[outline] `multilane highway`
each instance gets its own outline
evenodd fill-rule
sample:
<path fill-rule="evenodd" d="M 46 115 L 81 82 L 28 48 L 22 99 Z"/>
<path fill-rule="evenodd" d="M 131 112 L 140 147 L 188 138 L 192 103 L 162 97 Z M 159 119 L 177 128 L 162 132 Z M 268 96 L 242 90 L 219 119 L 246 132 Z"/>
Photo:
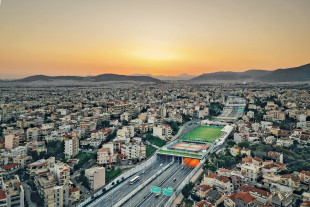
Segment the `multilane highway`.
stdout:
<path fill-rule="evenodd" d="M 174 191 L 193 169 L 193 168 L 186 165 L 178 165 L 177 169 L 174 169 L 174 171 L 172 175 L 166 177 L 158 186 L 162 188 L 166 188 L 170 187 L 174 189 Z M 137 199 L 140 201 L 135 205 L 126 205 L 126 207 L 133 206 L 140 206 L 140 207 L 144 206 L 153 207 L 162 206 L 169 200 L 170 196 L 166 196 L 162 194 L 158 195 L 160 196 L 156 198 L 154 193 L 150 193 L 150 185 L 147 190 L 146 188 L 147 193 L 143 195 L 145 195 L 143 199 Z M 174 178 L 176 178 L 176 181 L 174 181 Z M 142 194 L 142 192 L 139 193 Z"/>
<path fill-rule="evenodd" d="M 155 163 L 148 167 L 142 170 L 138 173 L 126 179 L 120 184 L 104 195 L 100 198 L 96 200 L 91 204 L 88 206 L 97 207 L 103 207 L 101 206 L 108 207 L 113 207 L 116 203 L 122 199 L 140 185 L 156 173 L 162 168 L 169 163 L 169 161 L 161 160 L 157 160 Z M 129 180 L 138 175 L 140 176 L 140 180 L 135 183 L 131 185 L 129 184 Z"/>
<path fill-rule="evenodd" d="M 128 207 L 144 205 L 144 202 L 152 197 L 152 195 L 155 196 L 155 194 L 150 192 L 150 187 L 152 186 L 165 187 L 171 187 L 173 188 L 185 178 L 187 174 L 191 169 L 189 167 L 181 165 L 180 163 L 175 163 L 171 166 L 155 179 L 150 183 L 146 186 L 139 192 L 131 198 L 124 204 L 123 203 L 123 207 Z M 173 181 L 173 177 L 174 178 L 178 179 L 175 181 Z M 165 186 L 166 184 L 170 186 Z"/>

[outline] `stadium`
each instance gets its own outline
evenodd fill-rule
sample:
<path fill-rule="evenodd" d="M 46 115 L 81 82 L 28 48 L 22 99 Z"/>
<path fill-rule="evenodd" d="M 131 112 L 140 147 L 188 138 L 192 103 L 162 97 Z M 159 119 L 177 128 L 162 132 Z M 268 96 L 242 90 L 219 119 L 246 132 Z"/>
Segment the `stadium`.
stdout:
<path fill-rule="evenodd" d="M 229 125 L 225 126 L 217 126 L 219 125 L 211 126 L 213 125 L 205 126 L 200 125 L 188 133 L 183 136 L 179 139 L 174 141 L 157 152 L 160 154 L 170 155 L 184 157 L 195 159 L 201 159 L 208 152 L 210 148 L 215 146 L 219 142 L 225 140 L 228 135 L 231 131 L 231 127 Z"/>
<path fill-rule="evenodd" d="M 212 143 L 218 138 L 222 135 L 223 132 L 221 131 L 223 128 L 224 127 L 206 126 L 200 126 L 198 127 L 181 138 L 181 140 L 184 140 L 198 142 L 203 142 Z"/>

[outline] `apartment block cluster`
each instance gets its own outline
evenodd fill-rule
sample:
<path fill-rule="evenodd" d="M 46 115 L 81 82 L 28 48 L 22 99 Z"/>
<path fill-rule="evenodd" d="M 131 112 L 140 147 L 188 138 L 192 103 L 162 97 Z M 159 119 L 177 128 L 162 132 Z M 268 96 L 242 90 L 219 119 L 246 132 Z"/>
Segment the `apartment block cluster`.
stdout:
<path fill-rule="evenodd" d="M 268 160 L 263 161 L 262 159 L 255 157 L 245 157 L 232 171 L 224 168 L 219 168 L 216 172 L 212 173 L 204 174 L 203 179 L 196 189 L 196 194 L 202 201 L 195 203 L 193 207 L 218 206 L 232 207 L 239 206 L 275 206 L 292 207 L 296 205 L 295 192 L 303 190 L 305 191 L 301 196 L 303 203 L 302 205 L 307 206 L 310 201 L 310 171 L 303 171 L 292 174 L 285 174 L 286 165 L 278 161 Z M 271 151 L 270 154 L 280 157 L 281 156 Z"/>
<path fill-rule="evenodd" d="M 59 161 L 55 161 L 55 157 L 50 157 L 52 158 L 38 160 L 34 162 L 27 165 L 26 170 L 29 175 L 31 180 L 33 180 L 36 188 L 40 196 L 44 202 L 44 206 L 62 206 L 72 204 L 80 199 L 80 189 L 76 187 L 70 180 L 70 166 L 65 163 Z"/>
<path fill-rule="evenodd" d="M 197 92 L 193 89 L 185 90 L 181 86 L 168 88 L 141 87 L 137 84 L 125 89 L 121 84 L 115 87 L 103 87 L 99 90 L 95 88 L 66 89 L 62 88 L 41 88 L 23 89 L 13 88 L 1 90 L 0 109 L 1 132 L 0 137 L 0 154 L 1 174 L 4 180 L 11 179 L 12 181 L 20 179 L 11 177 L 21 175 L 25 182 L 29 180 L 34 183 L 36 189 L 46 206 L 63 206 L 79 200 L 80 189 L 75 181 L 71 183 L 69 173 L 65 183 L 58 180 L 56 167 L 60 165 L 68 172 L 72 171 L 75 164 L 79 163 L 78 155 L 89 148 L 92 153 L 97 153 L 97 159 L 94 166 L 90 166 L 84 171 L 92 190 L 98 190 L 105 185 L 105 166 L 120 164 L 129 164 L 140 161 L 146 158 L 146 147 L 140 135 L 151 134 L 165 140 L 169 140 L 172 136 L 172 128 L 166 123 L 172 121 L 182 124 L 184 114 L 191 117 L 202 118 L 208 116 L 208 105 L 221 96 L 213 95 L 206 90 Z M 48 146 L 56 147 L 57 143 L 63 143 L 63 152 L 58 154 L 50 154 Z M 7 200 L 8 206 L 10 202 L 10 195 L 4 190 L 9 188 L 1 185 L 5 192 L 2 200 Z M 15 187 L 20 193 L 20 197 L 24 202 L 23 186 Z M 30 179 L 22 173 L 26 169 Z M 68 162 L 59 164 L 65 157 Z M 34 173 L 37 169 L 41 173 Z M 56 161 L 48 161 L 52 158 Z"/>
<path fill-rule="evenodd" d="M 158 137 L 163 140 L 169 141 L 173 136 L 173 131 L 168 122 L 183 123 L 189 119 L 206 119 L 210 114 L 221 111 L 214 108 L 213 104 L 224 104 L 228 95 L 244 97 L 248 104 L 248 112 L 236 124 L 236 132 L 233 139 L 238 143 L 244 140 L 255 143 L 262 139 L 266 143 L 282 146 L 289 146 L 297 142 L 301 145 L 309 143 L 309 121 L 310 109 L 309 92 L 302 88 L 297 90 L 295 86 L 281 85 L 277 86 L 228 84 L 196 85 L 175 83 L 160 85 L 132 83 L 128 85 L 115 83 L 99 87 L 39 88 L 0 88 L 0 161 L 2 185 L 0 187 L 0 200 L 10 206 L 12 202 L 11 192 L 20 192 L 13 200 L 17 202 L 19 195 L 21 206 L 25 198 L 23 185 L 29 180 L 33 182 L 38 193 L 43 200 L 46 206 L 62 206 L 78 201 L 82 193 L 77 183 L 67 172 L 73 171 L 74 176 L 79 173 L 74 170 L 74 165 L 79 164 L 79 153 L 95 153 L 97 158 L 90 161 L 91 166 L 87 166 L 85 173 L 93 190 L 97 190 L 104 186 L 106 166 L 121 164 L 128 164 L 146 159 L 147 149 L 147 143 L 142 140 L 148 134 Z M 63 151 L 56 154 L 51 154 L 51 145 L 56 147 L 59 143 L 63 143 Z M 283 129 L 278 125 L 287 121 L 294 123 L 293 129 Z M 256 122 L 257 114 L 262 114 L 262 120 Z M 31 178 L 26 177 L 23 172 L 27 172 Z"/>
<path fill-rule="evenodd" d="M 309 116 L 310 118 L 309 99 L 309 94 L 306 90 L 290 89 L 279 89 L 275 91 L 260 91 L 260 90 L 249 92 L 246 97 L 249 104 L 248 107 L 249 111 L 247 113 L 243 118 L 244 120 L 248 121 L 255 117 L 260 112 L 263 116 L 263 120 L 273 122 L 280 123 L 284 121 L 291 121 L 295 122 L 295 127 L 298 128 L 308 130 L 310 129 L 310 123 Z M 257 93 L 261 92 L 261 94 Z"/>
<path fill-rule="evenodd" d="M 259 122 L 251 122 L 243 120 L 239 120 L 235 126 L 234 140 L 237 144 L 243 141 L 247 141 L 252 144 L 263 142 L 263 143 L 281 147 L 285 146 L 286 147 L 292 146 L 296 142 L 301 146 L 305 145 L 310 144 L 310 130 L 306 129 L 300 129 L 284 130 L 277 126 L 272 122 L 263 121 Z"/>

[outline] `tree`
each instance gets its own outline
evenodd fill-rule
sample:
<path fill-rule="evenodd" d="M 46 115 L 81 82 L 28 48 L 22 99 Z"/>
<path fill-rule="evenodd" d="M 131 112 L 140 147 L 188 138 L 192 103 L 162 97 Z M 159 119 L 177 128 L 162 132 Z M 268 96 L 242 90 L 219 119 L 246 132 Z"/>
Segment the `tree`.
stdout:
<path fill-rule="evenodd" d="M 90 189 L 88 178 L 85 176 L 83 176 L 82 179 L 82 185 L 88 189 Z"/>
<path fill-rule="evenodd" d="M 239 143 L 238 142 L 238 146 L 242 148 L 249 148 L 250 146 L 249 142 L 247 141 L 243 141 Z"/>
<path fill-rule="evenodd" d="M 129 122 L 127 120 L 123 120 L 122 123 L 122 125 L 127 126 Z"/>
<path fill-rule="evenodd" d="M 37 151 L 30 151 L 31 156 L 33 160 L 38 160 L 39 158 Z"/>
<path fill-rule="evenodd" d="M 179 128 L 176 122 L 174 121 L 169 121 L 171 122 L 167 122 L 168 126 L 169 124 L 172 129 L 173 130 L 172 135 L 176 135 L 179 130 Z"/>
<path fill-rule="evenodd" d="M 227 143 L 227 147 L 231 148 L 232 147 L 236 145 L 236 142 L 232 140 L 228 140 Z"/>
<path fill-rule="evenodd" d="M 182 193 L 185 198 L 188 198 L 191 193 L 192 188 L 194 187 L 194 183 L 190 182 L 187 184 L 186 184 L 182 190 Z"/>
<path fill-rule="evenodd" d="M 200 197 L 193 193 L 191 193 L 191 198 L 198 202 L 201 200 Z"/>
<path fill-rule="evenodd" d="M 217 167 L 213 164 L 209 166 L 209 170 L 213 172 L 215 172 L 217 169 Z"/>

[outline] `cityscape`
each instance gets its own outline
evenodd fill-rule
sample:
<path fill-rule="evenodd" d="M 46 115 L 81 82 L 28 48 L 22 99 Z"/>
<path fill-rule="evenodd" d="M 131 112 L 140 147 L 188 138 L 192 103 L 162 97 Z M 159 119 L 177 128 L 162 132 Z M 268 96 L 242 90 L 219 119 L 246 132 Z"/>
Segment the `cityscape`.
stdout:
<path fill-rule="evenodd" d="M 221 207 L 310 207 L 310 55 L 309 22 L 310 1 L 276 0 L 246 1 L 242 0 L 198 1 L 179 0 L 157 1 L 86 1 L 76 0 L 43 2 L 43 1 L 0 0 L 0 152 L 0 207 Z M 254 22 L 258 29 L 252 31 Z"/>

